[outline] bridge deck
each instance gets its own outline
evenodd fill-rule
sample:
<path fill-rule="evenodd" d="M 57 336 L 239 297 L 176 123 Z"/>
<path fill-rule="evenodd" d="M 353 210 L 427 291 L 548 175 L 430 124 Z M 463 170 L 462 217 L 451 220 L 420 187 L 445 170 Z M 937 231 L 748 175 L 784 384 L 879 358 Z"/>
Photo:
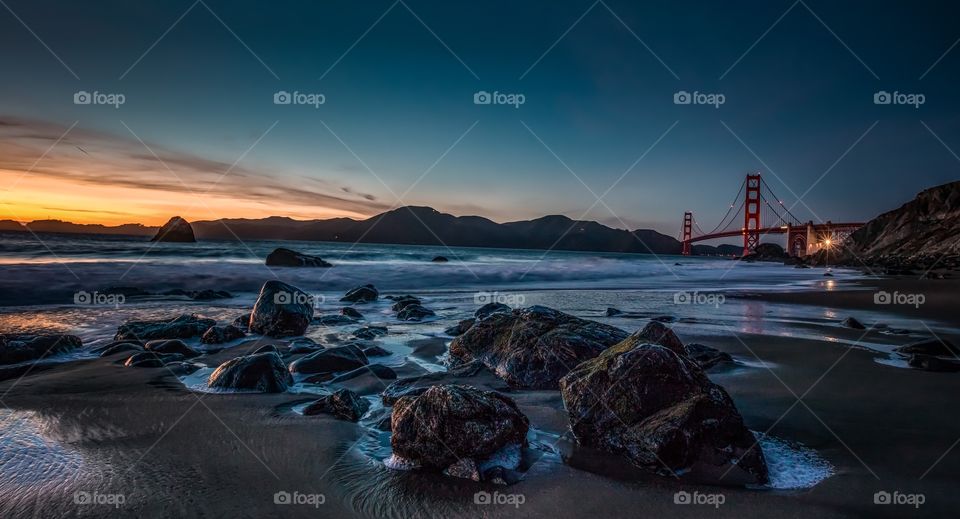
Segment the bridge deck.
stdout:
<path fill-rule="evenodd" d="M 854 223 L 844 222 L 842 223 L 818 224 L 812 225 L 814 232 L 835 231 L 853 231 L 863 226 L 863 223 Z M 794 232 L 806 232 L 807 226 L 802 225 L 789 227 L 785 226 L 775 227 L 761 228 L 756 231 L 761 235 L 772 234 L 785 234 L 792 230 Z M 692 237 L 690 243 L 726 237 L 743 236 L 744 231 L 739 229 Z"/>

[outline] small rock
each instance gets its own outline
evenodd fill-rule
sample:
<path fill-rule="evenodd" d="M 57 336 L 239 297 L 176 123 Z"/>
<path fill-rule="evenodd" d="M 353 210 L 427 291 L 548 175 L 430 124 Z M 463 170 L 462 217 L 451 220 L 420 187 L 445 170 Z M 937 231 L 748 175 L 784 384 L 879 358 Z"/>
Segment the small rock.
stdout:
<path fill-rule="evenodd" d="M 394 303 L 391 308 L 393 311 L 398 312 L 402 310 L 407 306 L 417 304 L 415 305 L 419 305 L 423 302 L 420 299 L 411 295 L 404 295 L 402 296 L 398 296 L 393 298 Z"/>
<path fill-rule="evenodd" d="M 952 356 L 956 357 L 960 352 L 955 345 L 948 341 L 933 339 L 927 339 L 908 344 L 894 349 L 894 351 L 905 354 L 921 354 L 937 356 Z"/>
<path fill-rule="evenodd" d="M 124 366 L 129 367 L 156 368 L 162 367 L 169 363 L 183 360 L 184 356 L 179 354 L 173 353 L 166 354 L 149 351 L 138 353 L 131 356 L 125 361 Z"/>
<path fill-rule="evenodd" d="M 859 321 L 853 317 L 848 317 L 840 324 L 843 326 L 848 328 L 862 330 L 867 328 Z"/>
<path fill-rule="evenodd" d="M 285 248 L 277 248 L 268 255 L 265 262 L 266 266 L 293 267 L 332 267 L 332 265 L 319 257 L 305 254 Z"/>
<path fill-rule="evenodd" d="M 441 256 L 435 256 L 431 261 L 435 263 L 445 263 L 449 261 L 447 257 Z"/>
<path fill-rule="evenodd" d="M 346 381 L 369 373 L 380 379 L 392 380 L 397 378 L 397 375 L 395 371 L 388 367 L 380 364 L 370 364 L 339 375 L 332 379 L 331 382 L 338 383 Z"/>
<path fill-rule="evenodd" d="M 240 329 L 232 325 L 218 325 L 210 328 L 205 332 L 201 338 L 201 342 L 207 344 L 221 344 L 245 337 L 245 333 Z"/>
<path fill-rule="evenodd" d="M 624 313 L 624 312 L 616 308 L 610 307 L 609 306 L 606 310 L 605 315 L 609 317 L 620 315 Z"/>
<path fill-rule="evenodd" d="M 142 321 L 130 321 L 120 326 L 114 338 L 118 340 L 127 341 L 131 339 L 145 341 L 159 339 L 185 339 L 203 335 L 208 329 L 217 323 L 213 319 L 203 318 L 193 315 L 183 314 L 172 319 L 165 319 Z"/>
<path fill-rule="evenodd" d="M 303 410 L 303 414 L 307 416 L 322 414 L 330 414 L 340 419 L 353 422 L 357 422 L 369 408 L 370 403 L 349 389 L 340 389 L 330 395 L 327 395 L 310 404 Z"/>
<path fill-rule="evenodd" d="M 367 326 L 354 331 L 352 335 L 360 339 L 371 340 L 387 334 L 389 330 L 385 327 L 379 326 Z"/>
<path fill-rule="evenodd" d="M 372 302 L 377 300 L 379 296 L 379 293 L 373 284 L 368 284 L 352 289 L 339 300 L 342 302 L 350 302 L 354 303 L 361 302 Z"/>
<path fill-rule="evenodd" d="M 349 345 L 335 347 L 315 352 L 299 359 L 290 364 L 289 368 L 290 372 L 295 373 L 311 374 L 352 370 L 370 363 L 361 349 L 355 346 Z"/>
<path fill-rule="evenodd" d="M 411 304 L 406 306 L 398 312 L 397 317 L 399 320 L 408 321 L 421 321 L 422 319 L 437 315 L 432 311 L 418 304 Z"/>
<path fill-rule="evenodd" d="M 696 343 L 692 343 L 685 346 L 687 356 L 698 364 L 702 370 L 707 370 L 721 363 L 734 363 L 734 359 L 727 353 L 711 347 Z"/>
<path fill-rule="evenodd" d="M 185 343 L 177 338 L 172 340 L 152 340 L 147 342 L 143 348 L 149 352 L 153 352 L 161 354 L 179 354 L 186 358 L 193 358 L 201 355 L 201 353 L 185 344 Z"/>
<path fill-rule="evenodd" d="M 282 359 L 277 353 L 270 352 L 243 356 L 228 360 L 217 367 L 207 380 L 209 388 L 237 390 L 251 390 L 267 393 L 278 393 L 286 391 L 289 386 L 293 384 L 293 378 L 287 370 Z"/>
<path fill-rule="evenodd" d="M 340 311 L 340 315 L 353 319 L 363 319 L 363 314 L 354 308 L 350 307 L 343 307 Z"/>
<path fill-rule="evenodd" d="M 355 323 L 354 319 L 345 315 L 323 315 L 312 318 L 311 324 L 323 326 L 341 326 Z"/>

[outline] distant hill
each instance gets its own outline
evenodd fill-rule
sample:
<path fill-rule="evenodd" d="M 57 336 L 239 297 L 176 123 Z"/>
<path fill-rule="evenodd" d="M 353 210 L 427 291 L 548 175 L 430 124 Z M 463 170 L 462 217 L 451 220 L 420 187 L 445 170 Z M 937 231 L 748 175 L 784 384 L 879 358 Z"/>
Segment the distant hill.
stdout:
<path fill-rule="evenodd" d="M 453 216 L 428 207 L 407 206 L 379 214 L 364 220 L 337 218 L 325 220 L 298 220 L 276 216 L 260 219 L 227 219 L 191 222 L 197 240 L 288 240 L 483 247 L 500 248 L 548 249 L 577 251 L 671 254 L 680 254 L 682 246 L 677 239 L 649 229 L 627 230 L 611 228 L 594 221 L 575 221 L 565 216 L 551 215 L 532 220 L 500 223 L 478 216 Z M 159 228 L 134 224 L 112 226 L 77 224 L 55 220 L 44 220 L 25 224 L 35 232 L 118 234 L 150 237 L 155 234 Z M 743 248 L 724 244 L 719 247 L 696 245 L 693 249 L 695 254 L 710 255 L 738 254 Z M 0 230 L 24 230 L 18 222 L 0 220 Z"/>

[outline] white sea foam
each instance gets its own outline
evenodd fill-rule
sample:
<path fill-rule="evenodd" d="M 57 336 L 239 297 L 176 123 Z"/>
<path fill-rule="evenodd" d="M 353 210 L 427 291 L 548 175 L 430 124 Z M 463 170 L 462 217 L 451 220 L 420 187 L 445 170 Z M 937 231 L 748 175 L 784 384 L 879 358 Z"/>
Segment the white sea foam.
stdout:
<path fill-rule="evenodd" d="M 767 463 L 770 481 L 768 487 L 773 489 L 784 490 L 811 488 L 834 474 L 835 470 L 832 465 L 813 450 L 798 443 L 789 442 L 767 435 L 756 433 Z"/>

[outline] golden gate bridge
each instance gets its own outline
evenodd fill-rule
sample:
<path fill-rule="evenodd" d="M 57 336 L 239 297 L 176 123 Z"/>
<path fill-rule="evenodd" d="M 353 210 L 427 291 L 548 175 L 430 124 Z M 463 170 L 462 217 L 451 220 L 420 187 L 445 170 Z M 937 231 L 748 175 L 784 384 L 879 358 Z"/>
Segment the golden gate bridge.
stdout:
<path fill-rule="evenodd" d="M 852 222 L 834 223 L 829 221 L 817 224 L 812 221 L 803 222 L 793 214 L 775 194 L 759 173 L 747 174 L 727 212 L 716 227 L 709 232 L 703 232 L 691 211 L 685 212 L 681 231 L 682 255 L 691 255 L 693 243 L 726 237 L 743 236 L 743 256 L 755 251 L 762 237 L 771 234 L 787 234 L 787 254 L 800 257 L 839 245 L 854 231 L 863 226 L 863 222 Z"/>

